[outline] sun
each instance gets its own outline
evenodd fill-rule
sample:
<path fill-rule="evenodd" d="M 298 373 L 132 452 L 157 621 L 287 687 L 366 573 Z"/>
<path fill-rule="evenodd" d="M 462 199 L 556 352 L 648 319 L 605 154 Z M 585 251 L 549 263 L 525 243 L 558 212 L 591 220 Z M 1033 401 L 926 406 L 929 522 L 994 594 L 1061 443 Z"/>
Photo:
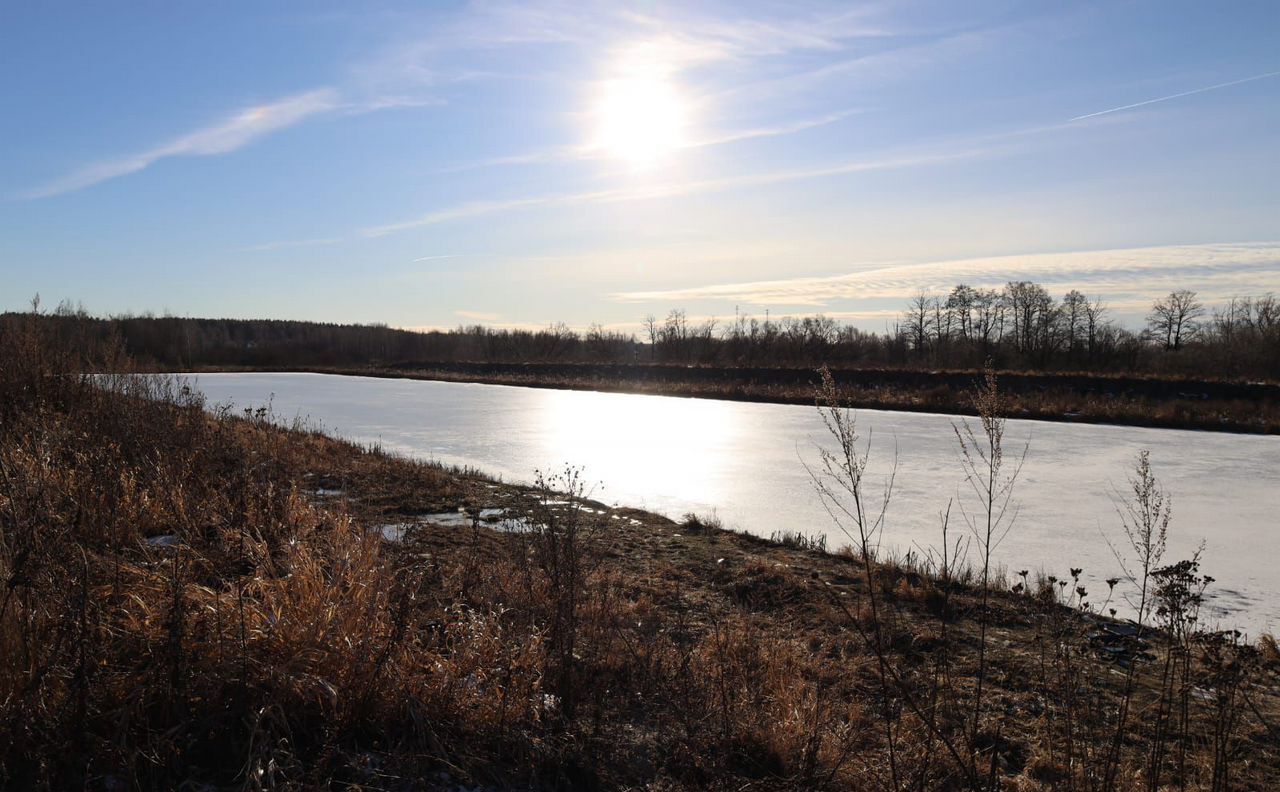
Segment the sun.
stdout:
<path fill-rule="evenodd" d="M 605 154 L 622 160 L 636 168 L 647 168 L 685 144 L 685 129 L 687 122 L 687 105 L 674 84 L 661 75 L 638 75 L 609 80 L 600 84 L 594 112 L 595 128 L 593 147 Z"/>

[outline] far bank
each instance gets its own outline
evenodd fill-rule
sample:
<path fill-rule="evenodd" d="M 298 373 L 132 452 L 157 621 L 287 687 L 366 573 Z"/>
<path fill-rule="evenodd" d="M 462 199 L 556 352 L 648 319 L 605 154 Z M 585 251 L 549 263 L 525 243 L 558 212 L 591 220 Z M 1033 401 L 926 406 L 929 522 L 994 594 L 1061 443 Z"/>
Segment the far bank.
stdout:
<path fill-rule="evenodd" d="M 1264 434 L 1280 434 L 1280 385 L 1273 383 L 1065 373 L 999 372 L 1001 388 L 1010 400 L 1010 415 L 1029 419 Z M 201 366 L 187 371 L 291 371 L 674 396 L 785 404 L 811 404 L 818 375 L 814 369 L 794 367 L 724 367 L 651 364 L 504 363 L 422 361 L 375 366 Z M 972 415 L 971 393 L 982 372 L 971 370 L 832 369 L 851 407 Z"/>

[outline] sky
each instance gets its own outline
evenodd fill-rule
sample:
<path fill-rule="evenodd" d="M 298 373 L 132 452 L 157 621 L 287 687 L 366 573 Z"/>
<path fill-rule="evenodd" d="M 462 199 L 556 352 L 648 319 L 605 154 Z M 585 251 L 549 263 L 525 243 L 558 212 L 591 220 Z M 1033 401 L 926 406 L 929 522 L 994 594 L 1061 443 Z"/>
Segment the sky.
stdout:
<path fill-rule="evenodd" d="M 1121 321 L 1138 322 L 1153 298 L 1177 288 L 1195 289 L 1207 303 L 1280 289 L 1280 2 L 1089 2 L 591 3 L 192 2 L 66 3 L 0 3 L 0 311 L 68 299 L 97 314 L 139 313 L 380 323 L 404 327 L 589 325 L 634 330 L 646 315 L 682 309 L 692 318 L 825 313 L 869 330 L 886 329 L 914 293 L 1030 278 L 1060 295 L 1073 287 L 1104 300 Z"/>

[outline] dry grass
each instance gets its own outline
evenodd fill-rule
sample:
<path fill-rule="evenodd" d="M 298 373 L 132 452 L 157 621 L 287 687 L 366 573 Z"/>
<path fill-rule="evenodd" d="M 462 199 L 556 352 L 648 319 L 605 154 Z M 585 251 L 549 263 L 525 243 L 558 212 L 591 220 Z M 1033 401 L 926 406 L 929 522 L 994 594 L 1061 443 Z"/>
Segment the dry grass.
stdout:
<path fill-rule="evenodd" d="M 918 788 L 1101 789 L 1096 762 L 1111 736 L 1121 684 L 1092 638 L 1102 623 L 1071 602 L 979 590 L 975 577 L 914 558 L 870 564 L 865 556 L 830 554 L 786 536 L 777 544 L 723 531 L 710 520 L 672 521 L 589 502 L 570 476 L 523 489 L 273 425 L 265 414 L 209 415 L 201 399 L 167 380 L 90 376 L 96 370 L 128 371 L 124 358 L 16 320 L 0 332 L 0 788 L 192 788 L 718 788 Z M 1234 646 L 1152 641 L 1156 661 L 1135 674 L 1135 712 L 1177 712 L 1160 739 L 1142 717 L 1126 723 L 1114 787 L 1146 788 L 1149 750 L 1161 741 L 1171 749 L 1157 782 L 1213 789 L 1227 765 L 1231 788 L 1264 788 L 1278 771 L 1276 660 Z M 524 516 L 526 530 L 500 531 L 476 518 L 469 529 L 434 525 L 421 514 L 495 506 Z M 982 717 L 973 744 L 963 743 L 978 662 L 979 621 L 987 629 Z M 415 524 L 401 543 L 384 542 L 377 526 L 402 520 Z M 1166 657 L 1184 658 L 1185 675 L 1160 673 Z"/>

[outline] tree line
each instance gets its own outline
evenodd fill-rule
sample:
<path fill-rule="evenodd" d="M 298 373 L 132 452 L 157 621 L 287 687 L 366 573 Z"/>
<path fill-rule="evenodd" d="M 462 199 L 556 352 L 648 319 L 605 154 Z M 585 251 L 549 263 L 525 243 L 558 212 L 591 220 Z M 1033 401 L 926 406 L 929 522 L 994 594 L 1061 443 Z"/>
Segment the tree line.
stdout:
<path fill-rule="evenodd" d="M 829 365 L 949 368 L 979 368 L 989 363 L 1013 370 L 1132 371 L 1183 375 L 1280 378 L 1280 301 L 1272 294 L 1236 298 L 1210 312 L 1194 291 L 1177 290 L 1152 302 L 1143 326 L 1135 330 L 1119 325 L 1102 299 L 1071 290 L 1058 300 L 1042 284 L 1015 280 L 998 289 L 957 285 L 944 295 L 917 293 L 892 327 L 884 333 L 867 332 L 822 315 L 773 319 L 735 313 L 732 322 L 724 325 L 714 318 L 691 324 L 682 310 L 672 310 L 662 322 L 650 315 L 644 321 L 644 342 L 650 358 L 660 361 L 738 365 Z"/>
<path fill-rule="evenodd" d="M 354 366 L 441 362 L 667 363 L 688 365 L 976 368 L 989 363 L 1010 370 L 1124 372 L 1280 379 L 1280 301 L 1272 294 L 1237 298 L 1210 311 L 1192 290 L 1178 290 L 1153 302 L 1142 328 L 1120 326 L 1103 300 L 1072 289 L 1059 299 L 1038 283 L 1017 280 L 997 289 L 957 285 L 944 295 L 916 293 L 892 327 L 881 333 L 865 331 L 823 315 L 776 318 L 735 312 L 733 319 L 690 319 L 684 310 L 672 309 L 665 317 L 645 316 L 639 335 L 593 325 L 581 332 L 560 322 L 541 329 L 494 328 L 476 324 L 447 330 L 409 331 L 378 324 L 353 325 L 281 320 L 211 319 L 123 315 L 99 318 L 65 302 L 45 318 L 96 340 L 116 338 L 133 358 L 170 368 L 213 366 L 293 367 Z"/>
<path fill-rule="evenodd" d="M 903 337 L 911 360 L 933 366 L 972 367 L 990 360 L 1003 367 L 1018 369 L 1106 371 L 1122 370 L 1187 375 L 1273 378 L 1280 375 L 1280 303 L 1273 294 L 1235 298 L 1211 312 L 1193 291 L 1181 288 L 1153 301 L 1140 328 L 1131 330 L 1115 322 L 1103 301 L 1072 289 L 1059 300 L 1040 284 L 1016 280 L 999 289 L 979 289 L 959 284 L 943 297 L 921 292 L 913 297 L 893 333 Z"/>

